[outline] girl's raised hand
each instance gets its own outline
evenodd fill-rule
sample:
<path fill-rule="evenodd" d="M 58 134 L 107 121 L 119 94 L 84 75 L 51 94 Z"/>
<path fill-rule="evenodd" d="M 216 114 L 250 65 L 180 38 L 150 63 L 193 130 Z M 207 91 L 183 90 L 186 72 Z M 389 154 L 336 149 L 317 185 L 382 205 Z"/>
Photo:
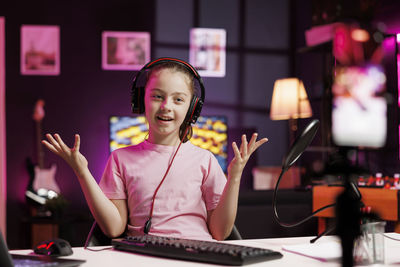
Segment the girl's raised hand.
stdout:
<path fill-rule="evenodd" d="M 228 167 L 228 173 L 229 177 L 233 178 L 234 177 L 240 179 L 244 168 L 246 164 L 252 153 L 256 150 L 263 144 L 269 140 L 267 138 L 263 138 L 257 141 L 258 134 L 254 133 L 249 143 L 247 141 L 246 135 L 242 135 L 242 141 L 239 149 L 235 141 L 231 144 L 235 155 Z"/>
<path fill-rule="evenodd" d="M 46 134 L 47 140 L 42 140 L 42 144 L 43 144 L 51 151 L 57 155 L 63 158 L 74 170 L 77 174 L 82 172 L 88 166 L 88 162 L 86 158 L 79 152 L 80 146 L 80 137 L 77 133 L 75 136 L 75 143 L 73 148 L 69 148 L 63 141 L 59 135 L 55 133 L 53 137 L 51 134 Z"/>

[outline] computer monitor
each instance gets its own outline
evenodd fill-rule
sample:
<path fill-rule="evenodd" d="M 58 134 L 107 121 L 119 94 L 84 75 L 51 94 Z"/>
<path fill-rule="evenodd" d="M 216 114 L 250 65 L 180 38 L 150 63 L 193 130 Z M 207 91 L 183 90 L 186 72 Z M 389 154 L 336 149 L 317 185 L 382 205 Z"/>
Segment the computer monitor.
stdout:
<path fill-rule="evenodd" d="M 200 116 L 194 126 L 193 124 L 193 135 L 189 142 L 213 153 L 217 159 L 222 169 L 226 173 L 227 171 L 227 159 L 228 155 L 227 146 L 228 140 L 227 133 L 228 129 L 227 118 L 224 116 Z M 110 134 L 110 140 L 109 144 L 110 148 L 110 152 L 116 149 L 141 143 L 146 139 L 148 131 L 148 125 L 144 116 L 112 116 L 109 118 Z"/>

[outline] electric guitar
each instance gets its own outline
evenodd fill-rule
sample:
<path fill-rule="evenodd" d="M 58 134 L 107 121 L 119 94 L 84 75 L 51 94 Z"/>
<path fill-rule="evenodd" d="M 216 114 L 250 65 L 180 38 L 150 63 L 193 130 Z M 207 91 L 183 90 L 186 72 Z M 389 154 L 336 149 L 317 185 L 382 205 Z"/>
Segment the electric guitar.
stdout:
<path fill-rule="evenodd" d="M 44 106 L 44 100 L 39 99 L 35 105 L 33 116 L 33 120 L 35 121 L 36 129 L 37 160 L 38 162 L 36 166 L 34 166 L 28 162 L 28 168 L 31 174 L 31 178 L 26 192 L 26 196 L 31 199 L 40 204 L 45 204 L 46 199 L 56 196 L 60 193 L 60 189 L 55 180 L 55 175 L 57 168 L 56 164 L 52 164 L 48 169 L 44 167 L 44 155 L 43 146 L 41 142 L 42 138 L 42 121 L 45 115 Z M 53 193 L 51 196 L 51 190 Z"/>

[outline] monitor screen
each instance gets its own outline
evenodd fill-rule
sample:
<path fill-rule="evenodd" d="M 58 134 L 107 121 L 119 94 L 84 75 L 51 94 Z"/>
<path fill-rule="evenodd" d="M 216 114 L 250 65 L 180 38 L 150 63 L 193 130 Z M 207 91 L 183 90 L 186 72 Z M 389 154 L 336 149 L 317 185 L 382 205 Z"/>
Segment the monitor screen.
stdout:
<path fill-rule="evenodd" d="M 200 116 L 194 126 L 193 124 L 193 135 L 190 141 L 193 144 L 209 151 L 213 153 L 217 159 L 222 169 L 226 174 L 227 170 L 227 145 L 228 141 L 227 134 L 227 118 L 224 116 Z M 110 151 L 120 148 L 141 143 L 147 138 L 148 125 L 144 116 L 111 116 L 109 120 L 110 130 Z"/>
<path fill-rule="evenodd" d="M 341 146 L 379 148 L 385 145 L 387 133 L 387 104 L 384 96 L 386 81 L 386 77 L 383 69 L 380 65 L 374 64 L 368 64 L 357 66 L 343 66 L 336 68 L 336 72 L 332 89 L 333 94 L 332 111 L 332 136 L 335 144 Z"/>

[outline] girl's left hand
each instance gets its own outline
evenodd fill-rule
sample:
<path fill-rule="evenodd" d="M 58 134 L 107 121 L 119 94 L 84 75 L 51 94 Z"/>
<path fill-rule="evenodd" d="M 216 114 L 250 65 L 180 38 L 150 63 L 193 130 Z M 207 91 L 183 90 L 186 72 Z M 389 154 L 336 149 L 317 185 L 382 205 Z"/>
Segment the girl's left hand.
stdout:
<path fill-rule="evenodd" d="M 249 143 L 247 141 L 246 135 L 242 135 L 242 142 L 239 149 L 235 141 L 231 144 L 235 155 L 228 167 L 228 176 L 232 178 L 233 177 L 237 177 L 240 179 L 243 170 L 246 164 L 252 153 L 256 150 L 263 144 L 269 140 L 267 138 L 263 138 L 257 141 L 258 134 L 254 133 Z"/>

